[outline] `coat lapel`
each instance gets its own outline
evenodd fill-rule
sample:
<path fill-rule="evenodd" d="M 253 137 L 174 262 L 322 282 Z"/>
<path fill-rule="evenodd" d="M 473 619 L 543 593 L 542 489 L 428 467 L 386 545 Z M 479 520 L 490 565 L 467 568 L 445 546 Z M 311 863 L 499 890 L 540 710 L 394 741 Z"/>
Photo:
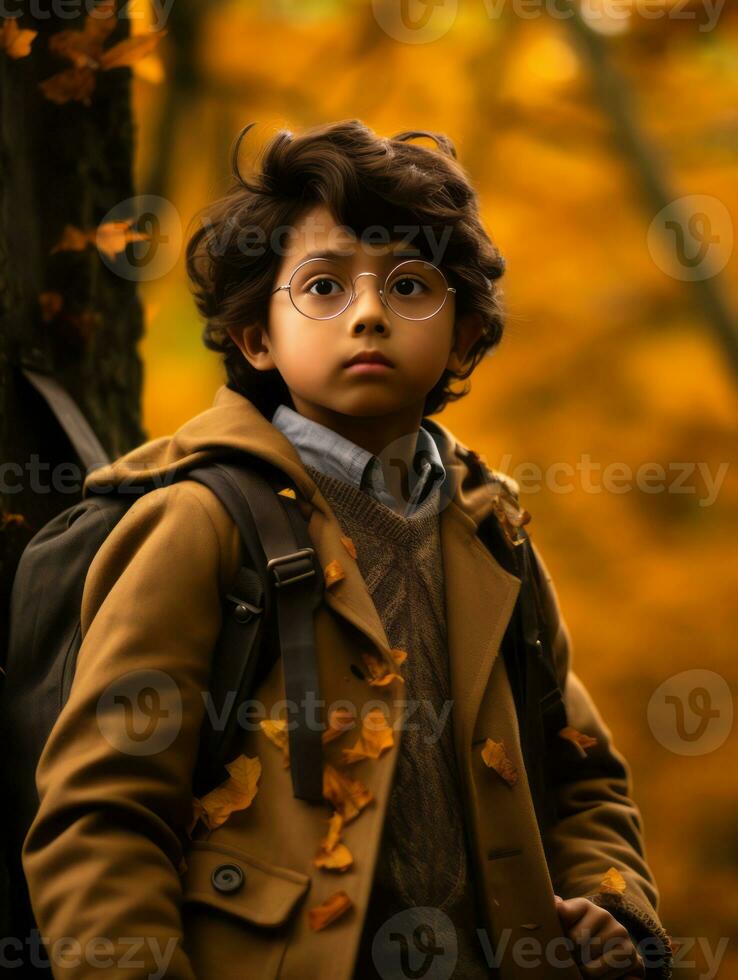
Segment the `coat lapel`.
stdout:
<path fill-rule="evenodd" d="M 464 763 L 471 746 L 472 734 L 483 694 L 499 651 L 501 641 L 513 611 L 520 587 L 520 580 L 503 569 L 476 535 L 476 523 L 455 504 L 451 503 L 442 513 L 440 530 L 446 592 L 447 639 L 457 758 Z"/>

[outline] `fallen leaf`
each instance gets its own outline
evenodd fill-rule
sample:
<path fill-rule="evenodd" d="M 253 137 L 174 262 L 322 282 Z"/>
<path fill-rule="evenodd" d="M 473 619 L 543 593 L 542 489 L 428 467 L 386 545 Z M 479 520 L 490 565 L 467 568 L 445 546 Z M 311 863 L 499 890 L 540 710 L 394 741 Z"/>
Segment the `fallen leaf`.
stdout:
<path fill-rule="evenodd" d="M 346 550 L 353 559 L 357 559 L 357 552 L 353 541 L 350 537 L 342 535 L 340 539 Z"/>
<path fill-rule="evenodd" d="M 115 9 L 115 0 L 104 0 L 94 8 L 94 12 L 88 12 L 82 30 L 67 30 L 58 32 L 50 38 L 48 47 L 51 52 L 70 61 L 76 67 L 98 67 L 103 51 L 104 42 L 114 31 L 118 21 Z"/>
<path fill-rule="evenodd" d="M 399 674 L 392 672 L 385 660 L 370 652 L 363 651 L 361 655 L 364 662 L 370 675 L 369 686 L 383 687 L 395 681 L 404 683 L 404 678 Z"/>
<path fill-rule="evenodd" d="M 148 56 L 167 33 L 167 28 L 159 31 L 127 38 L 102 53 L 100 60 L 100 66 L 102 70 L 109 70 L 120 67 L 131 67 L 138 61 Z"/>
<path fill-rule="evenodd" d="M 343 749 L 342 755 L 344 763 L 348 765 L 367 758 L 379 758 L 382 752 L 392 747 L 394 740 L 392 729 L 388 724 L 382 708 L 377 707 L 370 710 L 363 719 L 362 729 L 358 739 L 352 747 Z"/>
<path fill-rule="evenodd" d="M 124 221 L 109 222 L 98 226 L 94 233 L 94 241 L 99 251 L 111 259 L 114 259 L 115 255 L 124 251 L 129 242 L 150 240 L 150 235 L 131 228 L 134 218 L 130 218 Z"/>
<path fill-rule="evenodd" d="M 582 733 L 571 726 L 566 726 L 558 732 L 559 736 L 571 742 L 577 749 L 581 757 L 585 758 L 587 755 L 586 749 L 591 747 L 597 744 L 597 739 Z"/>
<path fill-rule="evenodd" d="M 339 561 L 334 559 L 325 566 L 324 575 L 326 588 L 330 588 L 345 577 L 345 574 Z"/>
<path fill-rule="evenodd" d="M 398 665 L 403 663 L 407 657 L 407 652 L 401 649 L 397 648 L 392 648 L 391 653 L 393 658 Z"/>
<path fill-rule="evenodd" d="M 308 919 L 310 928 L 314 931 L 319 931 L 353 907 L 353 903 L 344 891 L 337 891 L 322 903 L 308 910 Z"/>
<path fill-rule="evenodd" d="M 48 324 L 59 313 L 63 305 L 64 301 L 62 294 L 51 291 L 39 293 L 39 303 L 42 321 Z"/>
<path fill-rule="evenodd" d="M 329 715 L 328 727 L 321 737 L 324 744 L 329 742 L 356 726 L 356 715 L 348 708 L 336 708 Z"/>
<path fill-rule="evenodd" d="M 28 29 L 22 29 L 18 27 L 17 18 L 2 20 L 0 27 L 0 47 L 10 58 L 17 59 L 25 57 L 30 54 L 32 42 L 39 32 Z"/>
<path fill-rule="evenodd" d="M 340 813 L 334 812 L 329 821 L 329 828 L 326 837 L 321 841 L 313 861 L 314 866 L 325 870 L 346 871 L 353 863 L 353 858 L 348 848 L 340 840 L 341 831 L 343 827 L 344 820 Z"/>
<path fill-rule="evenodd" d="M 257 786 L 262 766 L 257 756 L 252 758 L 242 754 L 225 766 L 231 775 L 227 780 L 201 798 L 200 802 L 204 812 L 199 816 L 211 831 L 222 825 L 234 811 L 245 809 L 252 803 L 257 791 Z"/>
<path fill-rule="evenodd" d="M 90 234 L 71 225 L 65 225 L 61 236 L 58 242 L 50 249 L 50 255 L 60 251 L 82 251 L 91 241 Z"/>
<path fill-rule="evenodd" d="M 0 522 L 0 530 L 5 530 L 9 525 L 28 529 L 29 527 L 25 517 L 19 513 L 6 512 L 1 515 Z"/>
<path fill-rule="evenodd" d="M 290 487 L 286 487 L 278 491 L 279 495 L 292 499 L 296 499 L 296 493 L 294 489 Z"/>
<path fill-rule="evenodd" d="M 330 764 L 325 764 L 323 775 L 323 796 L 332 803 L 333 807 L 341 816 L 344 822 L 348 822 L 356 818 L 360 812 L 373 798 L 372 794 L 361 781 L 353 779 Z"/>
<path fill-rule="evenodd" d="M 515 785 L 518 779 L 518 773 L 516 767 L 508 757 L 504 742 L 498 742 L 490 738 L 487 738 L 481 752 L 483 760 L 487 766 L 495 770 L 509 786 Z"/>
<path fill-rule="evenodd" d="M 93 69 L 86 67 L 74 67 L 58 73 L 39 83 L 39 88 L 47 99 L 59 105 L 72 101 L 79 101 L 88 106 L 91 104 L 91 95 L 96 85 L 96 75 Z"/>
<path fill-rule="evenodd" d="M 600 881 L 599 891 L 614 894 L 621 894 L 626 890 L 627 884 L 621 873 L 613 866 L 611 866 Z"/>

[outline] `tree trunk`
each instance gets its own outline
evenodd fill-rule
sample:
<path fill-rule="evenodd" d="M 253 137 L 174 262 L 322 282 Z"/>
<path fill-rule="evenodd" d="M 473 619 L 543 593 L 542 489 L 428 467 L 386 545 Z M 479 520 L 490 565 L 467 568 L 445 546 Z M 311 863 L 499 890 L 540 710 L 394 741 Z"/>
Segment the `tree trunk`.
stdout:
<path fill-rule="evenodd" d="M 38 84 L 70 66 L 48 49 L 50 37 L 59 30 L 81 30 L 88 4 L 79 3 L 77 18 L 60 20 L 51 13 L 52 0 L 36 0 L 33 14 L 24 14 L 16 23 L 37 31 L 29 55 L 16 58 L 0 49 L 0 603 L 0 662 L 5 659 L 8 600 L 13 574 L 22 548 L 47 520 L 80 499 L 83 478 L 101 448 L 114 457 L 144 440 L 140 419 L 141 365 L 135 348 L 142 331 L 142 316 L 133 278 L 120 277 L 106 265 L 93 243 L 82 250 L 50 252 L 68 224 L 84 231 L 95 228 L 113 206 L 132 197 L 133 128 L 130 103 L 130 72 L 127 67 L 98 72 L 88 106 L 77 100 L 58 105 L 44 96 Z M 63 428 L 74 415 L 72 400 L 56 414 L 28 378 L 58 386 L 57 398 L 67 393 L 88 420 L 102 447 L 90 436 L 80 454 Z M 128 20 L 120 18 L 105 47 L 128 35 Z M 8 899 L 4 880 L 0 889 L 0 918 L 6 923 Z M 53 4 L 62 15 L 69 6 Z M 8 9 L 26 10 L 27 5 L 19 4 Z"/>

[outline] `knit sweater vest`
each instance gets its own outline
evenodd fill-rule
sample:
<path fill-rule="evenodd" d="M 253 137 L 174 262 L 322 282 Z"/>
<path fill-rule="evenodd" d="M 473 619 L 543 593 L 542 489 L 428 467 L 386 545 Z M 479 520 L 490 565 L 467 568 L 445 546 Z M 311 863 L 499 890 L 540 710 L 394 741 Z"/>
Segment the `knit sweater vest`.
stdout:
<path fill-rule="evenodd" d="M 482 927 L 459 786 L 459 776 L 454 751 L 445 613 L 445 594 L 439 531 L 438 492 L 432 493 L 410 517 L 400 515 L 364 491 L 307 465 L 307 470 L 331 506 L 345 534 L 354 541 L 357 562 L 392 647 L 408 651 L 401 670 L 406 681 L 399 696 L 407 701 L 397 765 L 353 980 L 373 980 L 402 975 L 401 961 L 417 969 L 426 946 L 436 950 L 432 970 L 442 969 L 456 956 L 456 967 L 446 975 L 465 980 L 487 980 L 494 973 L 487 964 L 476 929 Z M 403 952 L 398 934 L 405 935 L 407 949 Z"/>

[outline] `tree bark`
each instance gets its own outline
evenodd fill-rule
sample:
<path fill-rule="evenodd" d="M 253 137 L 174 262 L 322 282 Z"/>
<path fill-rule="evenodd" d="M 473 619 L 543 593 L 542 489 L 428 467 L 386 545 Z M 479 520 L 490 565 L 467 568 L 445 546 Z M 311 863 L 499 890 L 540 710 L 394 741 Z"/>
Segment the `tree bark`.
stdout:
<path fill-rule="evenodd" d="M 38 31 L 27 57 L 13 58 L 0 49 L 0 603 L 0 663 L 5 661 L 8 603 L 13 575 L 21 550 L 46 521 L 81 498 L 81 485 L 89 465 L 78 456 L 54 413 L 23 372 L 25 368 L 62 386 L 81 410 L 109 455 L 118 455 L 144 440 L 140 415 L 142 368 L 136 349 L 142 330 L 142 314 L 133 279 L 121 278 L 104 263 L 93 244 L 80 251 L 50 252 L 68 224 L 84 230 L 94 229 L 113 206 L 133 196 L 132 177 L 133 127 L 130 102 L 130 71 L 126 67 L 99 72 L 89 106 L 74 100 L 59 106 L 45 97 L 38 83 L 70 66 L 47 48 L 50 37 L 59 30 L 81 30 L 89 4 L 79 3 L 79 16 L 61 20 L 53 14 L 51 0 L 36 0 L 34 14 L 24 13 L 17 24 Z M 106 47 L 128 35 L 128 21 L 120 17 Z M 0 884 L 0 918 L 6 923 L 9 899 L 4 877 Z M 52 316 L 41 294 L 55 294 L 62 307 Z M 57 13 L 70 8 L 56 4 Z"/>

